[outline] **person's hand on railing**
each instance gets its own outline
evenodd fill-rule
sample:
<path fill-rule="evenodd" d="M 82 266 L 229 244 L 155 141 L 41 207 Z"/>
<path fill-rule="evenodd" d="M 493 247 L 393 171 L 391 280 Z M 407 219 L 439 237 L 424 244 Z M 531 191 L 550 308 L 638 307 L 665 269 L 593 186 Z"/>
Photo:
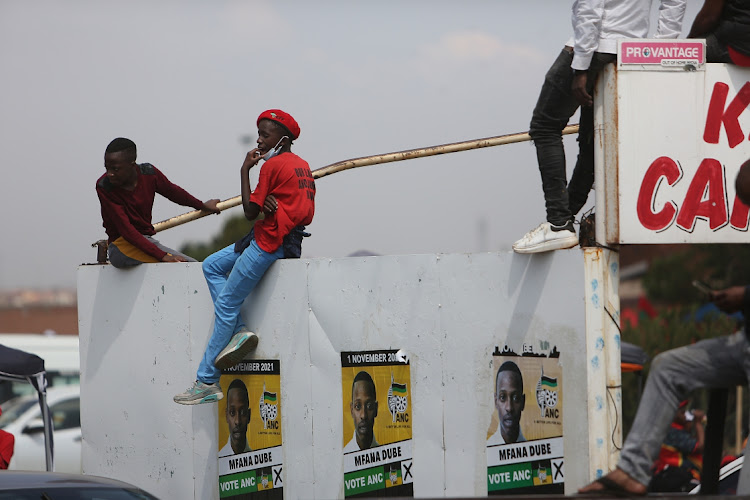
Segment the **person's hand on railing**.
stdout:
<path fill-rule="evenodd" d="M 209 212 L 213 214 L 220 214 L 221 212 L 217 205 L 220 201 L 219 199 L 211 199 L 203 203 L 202 211 L 203 210 Z"/>

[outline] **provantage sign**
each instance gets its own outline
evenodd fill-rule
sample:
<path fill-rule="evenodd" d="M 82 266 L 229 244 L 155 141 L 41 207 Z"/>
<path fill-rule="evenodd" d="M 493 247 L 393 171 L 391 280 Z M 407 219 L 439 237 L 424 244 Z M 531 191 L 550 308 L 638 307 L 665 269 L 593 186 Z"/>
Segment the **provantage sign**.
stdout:
<path fill-rule="evenodd" d="M 652 70 L 656 68 L 675 69 L 686 69 L 695 70 L 703 68 L 705 61 L 705 40 L 625 40 L 620 42 L 621 51 L 618 59 L 619 69 L 630 70 L 647 69 Z"/>

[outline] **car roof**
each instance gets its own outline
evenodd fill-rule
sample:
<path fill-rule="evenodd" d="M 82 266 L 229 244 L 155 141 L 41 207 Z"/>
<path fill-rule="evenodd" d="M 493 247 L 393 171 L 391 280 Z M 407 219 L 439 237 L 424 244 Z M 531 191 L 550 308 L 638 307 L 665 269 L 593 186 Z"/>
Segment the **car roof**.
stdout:
<path fill-rule="evenodd" d="M 97 476 L 72 474 L 52 472 L 4 470 L 0 474 L 2 478 L 0 482 L 0 491 L 42 487 L 57 488 L 75 488 L 90 487 L 105 488 L 110 487 L 117 488 L 138 489 L 137 487 L 121 481 Z"/>

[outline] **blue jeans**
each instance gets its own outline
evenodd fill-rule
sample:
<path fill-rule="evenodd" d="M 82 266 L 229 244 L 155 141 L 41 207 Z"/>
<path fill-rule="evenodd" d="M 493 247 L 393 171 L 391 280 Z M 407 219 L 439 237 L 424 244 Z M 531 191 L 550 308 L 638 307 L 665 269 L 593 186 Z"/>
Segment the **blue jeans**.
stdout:
<path fill-rule="evenodd" d="M 235 253 L 233 244 L 209 256 L 203 263 L 202 268 L 214 303 L 215 315 L 214 329 L 205 351 L 197 372 L 197 379 L 203 383 L 210 384 L 218 382 L 221 374 L 220 370 L 214 366 L 214 361 L 218 354 L 227 346 L 233 335 L 245 325 L 240 314 L 241 305 L 273 262 L 283 257 L 283 248 L 279 247 L 274 253 L 269 253 L 259 248 L 254 239 L 242 253 Z"/>
<path fill-rule="evenodd" d="M 571 91 L 573 72 L 571 66 L 573 58 L 573 50 L 565 47 L 548 71 L 532 116 L 529 132 L 536 148 L 538 163 L 541 174 L 547 213 L 547 221 L 558 226 L 564 225 L 573 218 L 585 204 L 594 181 L 594 144 L 593 111 L 592 107 L 582 107 L 579 124 L 580 128 L 578 136 L 579 148 L 578 158 L 569 185 L 567 181 L 565 154 L 562 139 L 562 131 L 579 106 Z M 592 59 L 587 78 L 587 92 L 592 95 L 598 74 L 604 66 L 616 60 L 616 55 L 596 52 Z"/>
<path fill-rule="evenodd" d="M 694 344 L 666 351 L 654 358 L 643 394 L 631 429 L 622 448 L 621 455 L 617 466 L 642 484 L 647 485 L 651 478 L 651 469 L 679 405 L 694 389 L 731 387 L 746 383 L 750 374 L 750 344 L 744 332 L 740 331 L 731 335 L 704 340 Z M 748 494 L 750 490 L 750 467 L 742 467 L 737 494 Z M 747 447 L 744 456 L 749 456 Z"/>

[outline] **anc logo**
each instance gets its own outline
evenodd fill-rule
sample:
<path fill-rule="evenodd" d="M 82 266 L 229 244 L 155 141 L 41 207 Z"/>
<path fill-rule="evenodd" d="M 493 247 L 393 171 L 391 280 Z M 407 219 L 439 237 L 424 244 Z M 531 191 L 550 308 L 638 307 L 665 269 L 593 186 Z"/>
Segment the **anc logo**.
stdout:
<path fill-rule="evenodd" d="M 276 419 L 278 414 L 277 403 L 277 394 L 265 391 L 265 381 L 263 387 L 263 392 L 260 398 L 259 405 L 259 412 L 264 425 L 264 429 L 267 429 L 267 424 L 268 422 Z"/>
<path fill-rule="evenodd" d="M 386 472 L 388 472 L 388 476 L 386 479 L 385 484 L 386 488 L 396 486 L 403 484 L 401 480 L 401 473 L 400 462 L 393 464 L 391 464 L 390 469 Z"/>
<path fill-rule="evenodd" d="M 548 377 L 543 374 L 543 367 L 542 369 L 542 373 L 536 387 L 536 393 L 537 403 L 541 411 L 541 416 L 543 417 L 547 416 L 546 410 L 555 408 L 558 402 L 557 385 L 558 387 L 557 378 Z"/>
<path fill-rule="evenodd" d="M 401 413 L 402 414 L 406 412 L 408 406 L 407 391 L 407 384 L 399 384 L 394 382 L 393 374 L 391 374 L 391 385 L 388 391 L 387 399 L 389 411 L 392 415 L 392 420 L 394 424 L 396 421 L 397 414 Z"/>

